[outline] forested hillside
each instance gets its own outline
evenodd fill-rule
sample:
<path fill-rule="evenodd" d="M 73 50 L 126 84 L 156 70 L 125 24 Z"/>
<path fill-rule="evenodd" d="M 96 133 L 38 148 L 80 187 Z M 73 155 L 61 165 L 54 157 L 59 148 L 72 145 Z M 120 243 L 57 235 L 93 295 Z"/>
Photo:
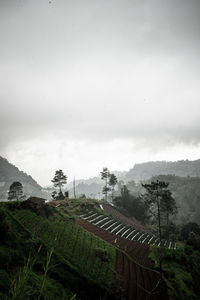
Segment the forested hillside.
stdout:
<path fill-rule="evenodd" d="M 42 189 L 42 188 L 31 176 L 26 174 L 25 172 L 21 171 L 15 166 L 7 161 L 8 160 L 0 156 L 0 199 L 4 200 L 7 199 L 7 190 L 8 192 L 10 186 L 14 181 L 18 181 L 22 183 L 24 192 L 27 196 L 34 195 L 39 196 L 43 196 Z"/>
<path fill-rule="evenodd" d="M 152 162 L 148 162 L 139 164 L 135 164 L 135 166 L 127 172 L 124 179 L 127 181 L 132 180 L 136 180 L 136 181 L 148 179 L 156 175 L 166 175 L 170 174 L 179 176 L 184 177 L 189 176 L 196 177 L 200 177 L 200 159 L 198 160 L 191 161 L 187 160 L 182 160 L 174 162 L 160 161 Z"/>
<path fill-rule="evenodd" d="M 157 179 L 163 181 L 164 181 L 169 183 L 169 187 L 176 201 L 176 203 L 178 207 L 178 216 L 177 214 L 178 219 L 184 223 L 189 221 L 194 222 L 200 223 L 200 178 L 198 177 L 182 177 L 171 175 L 160 175 L 153 178 L 151 179 L 153 180 Z"/>
<path fill-rule="evenodd" d="M 184 177 L 190 176 L 191 177 L 200 177 L 200 160 L 191 161 L 187 160 L 180 160 L 182 161 L 172 162 L 163 161 L 140 163 L 142 164 L 135 164 L 135 166 L 127 172 L 122 172 L 112 171 L 117 177 L 119 184 L 119 190 L 123 183 L 127 184 L 132 181 L 138 182 L 142 180 L 149 180 L 152 176 L 163 175 L 170 175 L 168 174 Z M 103 196 L 101 192 L 102 191 L 103 183 L 99 175 L 99 177 L 90 178 L 85 180 L 83 179 L 77 181 L 76 184 L 77 195 L 85 194 L 88 197 L 100 199 Z M 69 186 L 70 190 L 70 195 L 73 196 L 73 187 L 72 182 Z"/>
<path fill-rule="evenodd" d="M 132 196 L 135 201 L 139 201 L 140 197 L 146 192 L 142 186 L 142 183 L 149 183 L 156 180 L 163 181 L 169 184 L 169 189 L 172 193 L 175 200 L 178 208 L 177 213 L 174 220 L 176 223 L 180 223 L 184 224 L 188 222 L 193 222 L 200 223 L 200 177 L 183 177 L 172 175 L 157 175 L 159 176 L 154 176 L 147 180 L 143 180 L 138 183 L 134 181 L 129 181 L 126 185 L 126 187 Z M 134 217 L 138 218 L 139 216 L 135 206 L 133 205 L 129 207 L 129 212 L 133 214 Z M 115 192 L 116 202 L 121 193 L 123 186 L 119 184 L 119 189 Z"/>

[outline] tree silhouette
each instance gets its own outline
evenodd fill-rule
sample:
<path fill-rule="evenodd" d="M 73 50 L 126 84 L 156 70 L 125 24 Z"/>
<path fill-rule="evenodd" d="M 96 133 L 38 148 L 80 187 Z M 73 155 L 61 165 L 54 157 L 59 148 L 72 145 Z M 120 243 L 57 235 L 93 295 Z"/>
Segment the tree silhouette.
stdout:
<path fill-rule="evenodd" d="M 103 188 L 103 194 L 105 195 L 105 199 L 107 202 L 107 194 L 109 190 L 110 192 L 110 187 L 108 187 L 108 180 L 110 176 L 110 173 L 107 167 L 104 167 L 102 172 L 100 172 L 101 174 L 101 179 L 104 180 L 105 184 Z"/>
<path fill-rule="evenodd" d="M 158 181 L 152 181 L 151 184 L 142 184 L 142 185 L 146 190 L 145 199 L 146 197 L 146 202 L 152 215 L 156 221 L 157 223 L 157 227 L 159 235 L 159 239 L 160 245 L 162 245 L 161 240 L 162 242 L 163 234 L 163 228 L 167 229 L 167 234 L 169 237 L 169 216 L 176 212 L 177 208 L 175 204 L 175 201 L 171 194 L 170 190 L 168 188 L 169 183 L 162 181 L 156 180 Z M 162 249 L 159 250 L 160 254 L 159 258 L 160 264 L 160 268 L 162 271 Z M 167 223 L 167 228 L 166 226 Z"/>
<path fill-rule="evenodd" d="M 163 195 L 161 203 L 161 209 L 163 216 L 162 215 L 163 221 L 163 227 L 165 230 L 166 236 L 169 241 L 170 225 L 170 219 L 169 221 L 170 215 L 173 215 L 177 213 L 177 208 L 175 200 L 172 195 L 171 191 L 167 189 L 163 193 Z"/>
<path fill-rule="evenodd" d="M 22 200 L 23 198 L 23 187 L 21 183 L 19 182 L 13 182 L 10 186 L 8 193 L 8 200 Z"/>
<path fill-rule="evenodd" d="M 111 198 L 113 202 L 113 195 L 115 186 L 117 183 L 117 178 L 114 174 L 110 174 L 109 181 L 108 183 L 111 188 L 112 193 L 111 194 Z"/>
<path fill-rule="evenodd" d="M 62 191 L 62 189 L 61 189 L 63 185 L 65 185 L 67 182 L 67 176 L 65 175 L 64 174 L 62 170 L 60 169 L 61 170 L 57 170 L 55 173 L 55 175 L 52 181 L 54 185 L 54 187 L 59 187 L 59 197 L 60 199 L 64 197 Z"/>

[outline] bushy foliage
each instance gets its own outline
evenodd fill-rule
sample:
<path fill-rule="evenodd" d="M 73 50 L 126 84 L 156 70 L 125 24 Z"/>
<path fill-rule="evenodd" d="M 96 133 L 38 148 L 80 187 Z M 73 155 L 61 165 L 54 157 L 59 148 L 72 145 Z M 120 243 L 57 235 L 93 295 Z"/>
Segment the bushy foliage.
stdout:
<path fill-rule="evenodd" d="M 190 233 L 192 232 L 196 234 L 199 234 L 200 236 L 200 227 L 197 223 L 191 222 L 188 223 L 184 225 L 183 226 L 181 230 L 181 237 L 183 240 L 187 240 Z"/>
<path fill-rule="evenodd" d="M 22 202 L 16 201 L 10 201 L 5 203 L 5 207 L 12 211 L 17 210 L 15 209 L 20 209 L 22 204 Z"/>
<path fill-rule="evenodd" d="M 151 179 L 154 180 L 161 180 L 165 181 L 169 183 L 169 187 L 175 200 L 178 207 L 177 221 L 178 220 L 180 224 L 181 223 L 191 222 L 195 222 L 200 224 L 200 178 L 198 177 L 181 177 L 173 175 L 160 175 L 153 178 Z"/>
<path fill-rule="evenodd" d="M 0 269 L 0 295 L 1 297 L 1 292 L 8 295 L 9 293 L 10 288 L 11 284 L 11 279 L 9 275 L 6 271 L 7 270 Z"/>
<path fill-rule="evenodd" d="M 148 206 L 150 215 L 153 221 L 155 222 L 159 236 L 160 242 L 163 237 L 165 236 L 169 240 L 169 236 L 171 227 L 173 228 L 170 223 L 172 223 L 171 219 L 170 219 L 172 215 L 173 215 L 177 212 L 177 208 L 175 200 L 172 196 L 171 192 L 168 187 L 169 185 L 168 183 L 164 181 L 157 180 L 147 184 L 143 184 L 141 185 L 145 188 L 146 192 L 143 196 L 147 205 Z"/>
<path fill-rule="evenodd" d="M 137 197 L 131 194 L 129 190 L 125 184 L 121 189 L 121 195 L 114 198 L 113 200 L 114 204 L 120 208 L 124 209 L 127 215 L 135 217 L 135 218 L 143 223 L 144 223 L 148 220 L 148 216 L 147 211 L 148 213 L 148 207 L 145 203 L 140 196 Z"/>
<path fill-rule="evenodd" d="M 1 242 L 5 240 L 7 238 L 9 230 L 9 225 L 6 219 L 6 216 L 3 210 L 0 209 L 0 240 Z"/>
<path fill-rule="evenodd" d="M 200 227 L 197 223 L 191 222 L 190 222 L 186 224 L 182 227 L 180 234 L 180 239 L 184 241 L 188 244 L 192 246 L 194 249 L 199 250 L 200 250 Z"/>
<path fill-rule="evenodd" d="M 5 208 L 5 217 L 9 225 L 9 238 L 6 238 L 4 242 L 0 244 L 0 264 L 2 272 L 0 270 L 0 281 L 3 276 L 2 284 L 4 284 L 4 289 L 0 289 L 0 299 L 25 300 L 38 299 L 71 299 L 74 294 L 78 293 L 82 299 L 99 299 L 109 292 L 108 287 L 113 277 L 115 254 L 115 250 L 109 245 L 90 234 L 69 219 L 64 220 L 61 216 L 47 218 L 44 216 L 39 216 L 29 210 L 9 210 Z M 77 296 L 72 299 L 79 299 Z M 111 295 L 109 299 L 113 299 Z"/>
<path fill-rule="evenodd" d="M 16 181 L 14 182 L 10 185 L 10 186 L 8 194 L 8 200 L 22 200 L 24 199 L 23 192 L 23 186 L 20 182 Z"/>
<path fill-rule="evenodd" d="M 189 237 L 188 235 L 187 243 L 192 246 L 193 246 L 194 249 L 199 249 L 200 251 L 200 235 L 198 234 L 193 233 L 195 232 L 190 232 Z"/>
<path fill-rule="evenodd" d="M 56 171 L 55 174 L 54 179 L 53 177 L 52 182 L 54 186 L 55 187 L 59 187 L 59 195 L 58 193 L 57 197 L 61 197 L 56 199 L 62 200 L 64 197 L 64 196 L 62 192 L 62 188 L 61 190 L 62 186 L 64 186 L 67 182 L 67 176 L 63 173 L 64 172 L 60 169 Z"/>
<path fill-rule="evenodd" d="M 189 300 L 187 299 L 195 300 L 199 299 L 200 291 L 199 281 L 200 267 L 200 252 L 193 250 L 193 248 L 187 245 L 184 245 L 179 247 L 175 250 L 162 249 L 163 261 L 162 267 L 168 288 L 170 300 Z M 155 262 L 158 260 L 157 255 L 158 248 L 151 246 L 151 252 L 150 256 Z"/>
<path fill-rule="evenodd" d="M 95 248 L 95 256 L 99 258 L 101 261 L 105 262 L 109 262 L 109 257 L 108 253 L 105 249 L 99 248 Z"/>

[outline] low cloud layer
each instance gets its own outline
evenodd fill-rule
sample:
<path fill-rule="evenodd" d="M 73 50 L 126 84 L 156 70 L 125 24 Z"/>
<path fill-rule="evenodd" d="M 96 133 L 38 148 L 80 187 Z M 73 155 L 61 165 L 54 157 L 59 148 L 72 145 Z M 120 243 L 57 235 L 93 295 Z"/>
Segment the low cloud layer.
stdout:
<path fill-rule="evenodd" d="M 200 64 L 199 60 L 200 44 L 199 36 L 200 22 L 200 2 L 196 0 L 158 1 L 85 1 L 34 1 L 9 0 L 0 2 L 0 105 L 0 152 L 9 159 L 27 169 L 29 173 L 35 173 L 39 181 L 46 182 L 33 170 L 36 159 L 48 165 L 51 157 L 54 162 L 51 166 L 56 168 L 58 164 L 66 163 L 67 159 L 61 152 L 65 149 L 71 162 L 70 168 L 73 172 L 83 174 L 84 165 L 79 160 L 84 159 L 92 166 L 85 176 L 93 174 L 98 165 L 110 162 L 111 166 L 120 169 L 131 167 L 134 162 L 151 159 L 172 159 L 185 158 L 197 158 L 200 141 L 200 115 L 199 92 L 200 78 L 199 74 Z M 103 156 L 102 152 L 110 153 L 108 162 Z"/>

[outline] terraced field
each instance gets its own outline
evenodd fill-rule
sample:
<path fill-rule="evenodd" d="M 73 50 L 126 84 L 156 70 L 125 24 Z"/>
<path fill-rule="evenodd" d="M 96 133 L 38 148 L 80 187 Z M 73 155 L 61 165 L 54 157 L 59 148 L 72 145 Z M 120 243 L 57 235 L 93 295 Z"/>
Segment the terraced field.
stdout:
<path fill-rule="evenodd" d="M 127 219 L 121 221 L 123 215 L 116 211 L 116 214 L 114 214 L 115 210 L 110 209 L 111 205 L 104 205 L 104 204 L 101 206 L 106 207 L 113 211 L 114 217 L 99 213 L 99 212 L 91 210 L 88 210 L 81 214 L 80 217 L 85 220 L 116 235 L 116 239 L 118 237 L 122 237 L 129 240 L 133 241 L 133 240 L 143 244 L 159 246 L 163 246 L 169 249 L 176 249 L 176 243 L 171 241 L 164 240 L 160 241 L 158 237 L 148 232 L 144 231 L 141 230 L 131 224 L 127 224 L 125 221 L 129 218 L 123 217 Z"/>
<path fill-rule="evenodd" d="M 144 226 L 138 221 L 133 217 L 131 218 L 129 218 L 123 215 L 114 205 L 107 203 L 103 203 L 101 209 L 105 211 L 108 214 L 112 215 L 113 218 L 116 219 L 120 220 L 123 223 L 128 224 L 144 232 L 150 233 L 150 230 L 146 227 Z"/>
<path fill-rule="evenodd" d="M 116 279 L 120 281 L 123 289 L 123 294 L 126 299 L 132 300 L 137 299 L 141 300 L 145 299 L 156 300 L 161 299 L 163 300 L 168 299 L 167 289 L 160 273 L 154 270 L 154 263 L 149 259 L 150 245 L 163 246 L 169 249 L 176 249 L 176 244 L 169 241 L 163 240 L 160 242 L 158 238 L 145 228 L 124 216 L 114 207 L 109 204 L 101 204 L 100 206 L 102 213 L 100 211 L 88 210 L 81 214 L 78 223 L 87 230 L 98 236 L 111 244 L 117 248 L 116 253 L 116 261 L 115 265 L 116 275 Z"/>
<path fill-rule="evenodd" d="M 53 247 L 55 252 L 76 270 L 81 275 L 99 284 L 109 288 L 113 278 L 115 263 L 115 248 L 105 241 L 100 239 L 84 229 L 75 222 L 67 220 L 66 221 L 59 218 L 55 219 L 49 219 L 43 218 L 28 210 L 19 210 L 13 215 L 18 223 L 32 233 L 33 237 L 39 238 L 44 245 L 49 249 Z M 106 260 L 101 259 L 101 257 L 97 255 L 99 251 L 105 251 L 107 255 Z"/>
<path fill-rule="evenodd" d="M 123 237 L 116 238 L 115 234 L 107 231 L 104 229 L 92 224 L 92 223 L 80 218 L 78 221 L 79 224 L 87 230 L 98 236 L 104 240 L 120 249 L 116 251 L 116 263 L 115 261 L 116 278 L 122 285 L 125 298 L 131 300 L 135 299 L 140 300 L 150 299 L 151 300 L 168 299 L 167 295 L 167 291 L 164 283 L 159 272 L 157 272 L 151 269 L 153 266 L 152 261 L 148 258 L 149 250 L 149 245 L 140 243 L 135 241 L 128 240 Z M 90 217 L 94 218 L 95 216 L 90 213 Z"/>
<path fill-rule="evenodd" d="M 98 211 L 90 210 L 85 211 L 78 220 L 78 224 L 74 221 L 67 219 L 59 218 L 45 219 L 27 210 L 19 210 L 14 215 L 16 219 L 35 236 L 39 238 L 47 247 L 54 247 L 57 254 L 76 268 L 77 272 L 81 274 L 92 281 L 97 282 L 108 289 L 115 285 L 122 288 L 121 294 L 128 300 L 161 300 L 167 300 L 167 290 L 159 272 L 153 270 L 153 263 L 148 257 L 149 253 L 150 243 L 156 243 L 156 238 L 153 242 L 154 237 L 147 232 L 143 232 L 131 226 Z M 99 249 L 101 253 L 105 250 L 108 259 L 102 260 L 96 255 Z"/>

